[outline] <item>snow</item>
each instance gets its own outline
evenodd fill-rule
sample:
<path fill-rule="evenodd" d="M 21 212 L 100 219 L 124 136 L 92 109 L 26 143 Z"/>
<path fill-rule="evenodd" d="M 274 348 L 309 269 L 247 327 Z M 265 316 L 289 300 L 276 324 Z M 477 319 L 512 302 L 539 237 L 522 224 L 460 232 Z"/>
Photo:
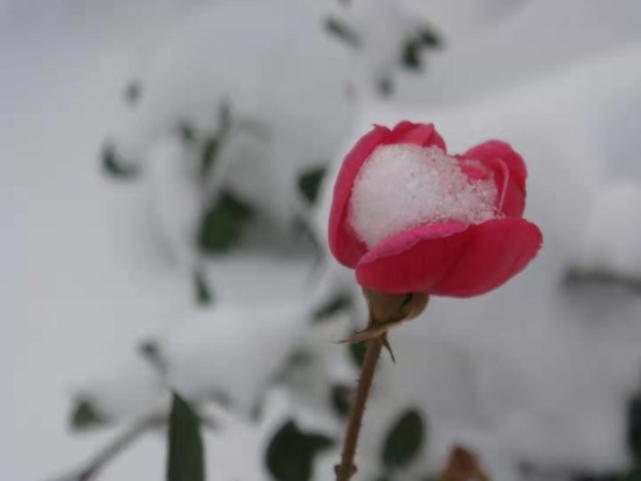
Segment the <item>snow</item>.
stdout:
<path fill-rule="evenodd" d="M 395 144 L 377 147 L 364 163 L 354 183 L 350 202 L 349 219 L 358 237 L 371 247 L 394 234 L 425 224 L 452 221 L 475 224 L 497 217 L 496 205 L 497 187 L 492 177 L 471 180 L 463 171 L 458 160 L 445 154 L 439 147 L 423 147 L 407 144 Z"/>
<path fill-rule="evenodd" d="M 154 153 L 159 144 L 178 138 L 178 126 L 187 122 L 196 132 L 211 133 L 219 127 L 218 113 L 223 103 L 230 107 L 231 131 L 207 183 L 209 193 L 216 193 L 223 185 L 232 188 L 283 229 L 290 227 L 294 215 L 301 210 L 297 204 L 296 177 L 300 170 L 328 162 L 334 154 L 334 147 L 342 138 L 354 115 L 356 103 L 348 94 L 351 59 L 347 50 L 328 36 L 321 28 L 318 19 L 294 0 L 273 0 L 268 3 L 251 0 L 242 0 L 197 8 L 156 46 L 137 73 L 144 91 L 139 102 L 133 109 L 126 110 L 114 122 L 109 137 L 122 157 L 130 163 L 157 170 Z M 176 190 L 179 204 L 181 188 L 164 182 L 156 191 L 162 190 L 160 202 Z M 185 239 L 184 232 L 174 250 L 184 252 L 193 235 Z M 186 219 L 159 222 L 161 226 L 184 226 Z M 179 157 L 176 167 L 165 163 L 167 173 L 186 167 Z M 170 228 L 166 237 L 178 240 L 179 236 Z M 314 99 L 313 108 L 298 99 Z M 287 11 L 288 15 L 275 15 L 276 11 Z"/>
<path fill-rule="evenodd" d="M 167 255 L 149 225 L 148 202 L 167 218 L 161 230 L 176 233 L 170 243 L 185 242 L 191 199 L 188 181 L 172 203 L 175 144 L 170 113 L 162 116 L 162 100 L 174 102 L 175 107 L 193 90 L 196 100 L 212 76 L 189 78 L 190 64 L 168 46 L 194 40 L 192 17 L 177 34 L 157 25 L 172 26 L 186 21 L 183 8 L 165 7 L 149 31 L 145 15 L 123 19 L 115 5 L 108 29 L 93 29 L 104 23 L 102 2 L 86 2 L 87 19 L 61 1 L 39 13 L 0 20 L 0 150 L 4 173 L 0 177 L 1 252 L 3 336 L 0 337 L 1 402 L 0 479 L 46 479 L 82 462 L 114 433 L 111 429 L 80 437 L 70 434 L 64 423 L 74 393 L 95 393 L 104 408 L 126 420 L 164 396 L 156 372 L 133 352 L 142 338 L 160 338 L 183 366 L 172 374 L 172 383 L 195 392 L 212 368 L 211 387 L 223 386 L 249 405 L 265 358 L 276 365 L 286 347 L 310 346 L 314 363 L 282 385 L 287 395 L 267 403 L 264 421 L 251 425 L 233 417 L 222 432 L 206 434 L 211 479 L 267 479 L 260 455 L 275 425 L 292 412 L 305 411 L 319 425 L 323 387 L 330 380 L 354 381 L 355 373 L 344 365 L 345 349 L 331 342 L 362 325 L 366 316 L 358 304 L 351 316 L 362 323 L 358 327 L 339 316 L 327 331 L 306 332 L 300 339 L 294 302 L 322 303 L 322 297 L 350 290 L 359 295 L 352 273 L 332 264 L 316 290 L 310 259 L 285 252 L 244 253 L 211 262 L 212 279 L 225 279 L 213 287 L 221 306 L 194 311 L 190 278 L 167 262 Z M 571 470 L 618 470 L 625 462 L 624 403 L 639 386 L 641 298 L 615 286 L 562 287 L 565 270 L 575 264 L 607 267 L 631 275 L 638 265 L 638 196 L 628 182 L 639 182 L 638 85 L 641 84 L 638 1 L 517 2 L 498 16 L 495 9 L 508 1 L 474 2 L 476 9 L 454 13 L 444 2 L 413 2 L 426 15 L 444 23 L 448 48 L 431 58 L 426 75 L 400 75 L 397 96 L 384 103 L 362 105 L 358 122 L 341 95 L 331 101 L 309 89 L 286 95 L 289 84 L 273 79 L 292 63 L 276 65 L 257 98 L 276 92 L 257 112 L 270 120 L 282 109 L 293 108 L 272 149 L 259 137 L 244 136 L 242 151 L 269 152 L 269 163 L 241 167 L 245 189 L 264 188 L 255 198 L 279 216 L 283 205 L 290 209 L 286 177 L 311 160 L 298 154 L 314 152 L 336 159 L 331 169 L 372 122 L 392 125 L 402 119 L 434 121 L 454 152 L 491 137 L 506 139 L 522 154 L 529 166 L 527 217 L 541 225 L 546 239 L 540 256 L 522 275 L 492 294 L 471 300 L 433 299 L 425 316 L 403 325 L 389 336 L 396 353 L 397 365 L 384 358 L 366 418 L 359 452 L 363 473 L 378 474 L 381 436 L 399 409 L 414 405 L 425 411 L 431 426 L 426 454 L 396 481 L 439 467 L 452 442 L 467 443 L 479 453 L 497 481 L 522 479 L 518 467 L 522 461 L 566 479 Z M 118 184 L 98 175 L 98 146 L 128 115 L 117 110 L 121 87 L 140 72 L 159 72 L 133 117 L 158 115 L 161 134 L 146 136 L 147 122 L 131 120 L 131 144 L 138 148 L 149 165 L 143 185 Z M 164 464 L 164 437 L 152 432 L 102 473 L 101 480 L 161 478 Z M 222 362 L 231 347 L 274 349 L 250 357 L 237 377 Z M 325 181 L 315 227 L 323 240 L 333 179 Z M 200 64 L 218 47 L 214 28 L 191 59 Z M 158 57 L 144 48 L 168 49 L 168 68 L 140 66 L 140 60 Z M 328 479 L 337 453 L 330 453 L 318 464 L 316 479 Z M 260 28 L 282 12 L 264 8 L 263 16 L 248 17 L 249 26 Z M 317 135 L 305 133 L 305 115 L 318 112 Z M 258 325 L 265 345 L 241 343 Z M 309 62 L 290 77 L 304 84 Z M 196 332 L 213 341 L 211 358 Z M 203 102 L 203 109 L 217 103 L 218 91 Z M 233 23 L 230 2 L 221 22 Z M 8 16 L 21 1 L 0 8 Z M 202 128 L 210 128 L 216 115 L 206 118 Z M 135 2 L 146 13 L 151 4 Z"/>
<path fill-rule="evenodd" d="M 577 260 L 577 264 L 588 269 L 599 269 L 611 273 L 618 273 L 623 276 L 641 277 L 641 227 L 638 221 L 641 202 L 641 183 L 630 181 L 617 181 L 606 184 L 594 196 L 593 205 L 582 236 Z"/>
<path fill-rule="evenodd" d="M 159 342 L 160 351 L 167 359 L 169 384 L 190 398 L 199 399 L 222 397 L 230 403 L 232 408 L 247 416 L 258 406 L 268 386 L 291 353 L 292 347 L 298 343 L 303 336 L 306 306 L 290 305 L 237 305 L 227 306 L 223 305 L 197 313 L 176 329 L 169 331 Z"/>

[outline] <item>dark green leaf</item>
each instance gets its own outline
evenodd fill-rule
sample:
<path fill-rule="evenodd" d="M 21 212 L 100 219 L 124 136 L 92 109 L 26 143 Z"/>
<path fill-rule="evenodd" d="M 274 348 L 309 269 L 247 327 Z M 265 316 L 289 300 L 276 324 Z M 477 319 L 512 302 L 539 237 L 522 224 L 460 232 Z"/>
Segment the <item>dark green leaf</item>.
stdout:
<path fill-rule="evenodd" d="M 133 106 L 138 102 L 141 97 L 142 93 L 142 85 L 137 81 L 132 81 L 126 86 L 124 94 L 125 100 L 129 105 Z"/>
<path fill-rule="evenodd" d="M 75 404 L 72 409 L 70 420 L 71 427 L 75 430 L 80 431 L 99 426 L 104 425 L 107 421 L 104 416 L 100 414 L 91 401 L 86 399 L 76 399 Z"/>
<path fill-rule="evenodd" d="M 362 342 L 352 343 L 348 344 L 351 359 L 352 359 L 356 366 L 360 368 L 362 365 L 364 360 L 367 347 L 366 342 Z"/>
<path fill-rule="evenodd" d="M 425 425 L 420 413 L 414 409 L 410 409 L 403 413 L 396 421 L 388 432 L 383 448 L 382 455 L 384 465 L 389 468 L 395 468 L 404 466 L 417 456 L 423 444 L 425 436 Z"/>
<path fill-rule="evenodd" d="M 196 129 L 190 123 L 186 122 L 181 122 L 178 126 L 178 131 L 182 140 L 186 144 L 193 144 L 196 139 Z"/>
<path fill-rule="evenodd" d="M 272 476 L 279 481 L 307 481 L 311 478 L 313 457 L 319 452 L 332 446 L 334 442 L 331 438 L 318 434 L 301 432 L 293 421 L 289 420 L 278 430 L 270 442 L 265 455 L 265 462 Z"/>
<path fill-rule="evenodd" d="M 300 191 L 309 203 L 312 204 L 316 203 L 321 182 L 326 172 L 326 167 L 314 167 L 316 168 L 309 169 L 303 172 L 298 179 L 298 187 Z"/>
<path fill-rule="evenodd" d="M 285 382 L 293 376 L 301 372 L 301 370 L 306 369 L 313 361 L 313 357 L 311 353 L 301 348 L 295 350 L 289 354 L 280 367 L 274 374 L 272 379 L 274 383 L 280 383 Z"/>
<path fill-rule="evenodd" d="M 102 154 L 102 167 L 103 171 L 114 178 L 127 179 L 135 177 L 138 173 L 138 168 L 131 166 L 127 166 L 120 157 L 117 152 L 115 147 L 112 143 L 108 143 L 103 147 Z"/>
<path fill-rule="evenodd" d="M 347 385 L 338 384 L 331 387 L 331 400 L 332 406 L 337 415 L 342 418 L 346 418 L 349 412 L 350 404 L 350 400 L 353 390 Z"/>
<path fill-rule="evenodd" d="M 205 465 L 203 455 L 203 444 L 200 429 L 200 421 L 188 403 L 174 392 L 169 420 L 168 443 L 167 481 L 205 481 Z"/>
<path fill-rule="evenodd" d="M 349 309 L 352 304 L 352 300 L 351 296 L 344 294 L 338 294 L 328 300 L 314 311 L 313 317 L 315 321 L 321 321 L 342 311 Z"/>
<path fill-rule="evenodd" d="M 201 221 L 198 239 L 199 245 L 204 252 L 213 253 L 217 253 L 227 251 L 241 238 L 243 229 L 247 222 L 253 216 L 253 210 L 249 205 L 241 201 L 232 194 L 228 192 L 223 192 L 217 202 L 212 205 L 205 213 Z"/>
<path fill-rule="evenodd" d="M 152 340 L 143 340 L 139 345 L 139 351 L 145 358 L 150 359 L 158 359 L 160 356 L 160 350 L 156 342 Z"/>
<path fill-rule="evenodd" d="M 201 162 L 200 164 L 201 174 L 204 178 L 211 172 L 223 142 L 227 136 L 231 127 L 231 109 L 228 102 L 224 101 L 219 105 L 218 120 L 218 126 L 217 131 L 204 140 L 200 157 Z"/>
<path fill-rule="evenodd" d="M 418 35 L 418 40 L 423 46 L 431 48 L 438 48 L 442 46 L 442 41 L 439 35 L 433 30 L 429 26 L 424 26 L 421 30 Z"/>
<path fill-rule="evenodd" d="M 150 362 L 153 367 L 161 374 L 164 375 L 167 371 L 167 360 L 163 355 L 156 341 L 148 339 L 141 342 L 138 347 L 138 350 L 143 357 Z"/>
<path fill-rule="evenodd" d="M 292 369 L 301 368 L 307 366 L 313 362 L 313 358 L 311 353 L 301 349 L 297 349 L 292 352 L 287 358 L 284 364 L 286 369 Z"/>
<path fill-rule="evenodd" d="M 194 275 L 194 280 L 196 295 L 196 299 L 199 305 L 210 305 L 213 301 L 213 295 L 207 281 L 202 272 L 196 271 Z"/>
<path fill-rule="evenodd" d="M 209 137 L 203 145 L 201 155 L 201 175 L 206 176 L 211 170 L 214 164 L 214 162 L 218 153 L 220 142 L 217 137 Z"/>
<path fill-rule="evenodd" d="M 419 70 L 421 67 L 421 57 L 420 59 L 421 47 L 419 41 L 416 39 L 409 39 L 404 43 L 402 53 L 402 63 L 405 68 L 412 70 Z"/>
<path fill-rule="evenodd" d="M 640 467 L 633 469 L 625 476 L 624 481 L 641 481 L 641 467 Z"/>
<path fill-rule="evenodd" d="M 641 467 L 641 394 L 638 394 L 631 399 L 628 403 L 627 420 L 627 442 L 628 450 L 632 458 L 637 465 Z"/>
<path fill-rule="evenodd" d="M 358 35 L 351 27 L 341 20 L 332 16 L 325 18 L 325 27 L 328 32 L 336 36 L 336 37 L 350 46 L 355 48 L 360 45 L 360 39 Z"/>

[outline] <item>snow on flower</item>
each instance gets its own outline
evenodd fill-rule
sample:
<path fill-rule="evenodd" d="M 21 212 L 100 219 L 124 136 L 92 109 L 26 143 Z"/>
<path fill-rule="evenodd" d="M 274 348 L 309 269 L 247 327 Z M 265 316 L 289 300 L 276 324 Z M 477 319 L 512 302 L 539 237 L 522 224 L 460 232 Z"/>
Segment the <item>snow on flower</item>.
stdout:
<path fill-rule="evenodd" d="M 346 157 L 338 176 L 330 215 L 329 242 L 333 254 L 345 266 L 356 269 L 357 280 L 364 287 L 391 293 L 421 292 L 458 297 L 474 296 L 496 288 L 520 272 L 538 252 L 543 238 L 538 227 L 522 218 L 525 203 L 527 170 L 521 157 L 506 143 L 494 140 L 483 143 L 461 155 L 451 156 L 447 154 L 445 143 L 432 124 L 415 124 L 404 120 L 392 129 L 376 126 L 358 142 Z"/>
<path fill-rule="evenodd" d="M 361 170 L 354 184 L 350 206 L 350 221 L 357 235 L 370 247 L 397 232 L 416 227 L 427 222 L 442 222 L 454 219 L 476 224 L 501 215 L 495 207 L 498 189 L 492 179 L 486 178 L 471 183 L 460 168 L 458 160 L 448 156 L 438 147 L 422 147 L 410 144 L 391 144 L 377 147 Z"/>

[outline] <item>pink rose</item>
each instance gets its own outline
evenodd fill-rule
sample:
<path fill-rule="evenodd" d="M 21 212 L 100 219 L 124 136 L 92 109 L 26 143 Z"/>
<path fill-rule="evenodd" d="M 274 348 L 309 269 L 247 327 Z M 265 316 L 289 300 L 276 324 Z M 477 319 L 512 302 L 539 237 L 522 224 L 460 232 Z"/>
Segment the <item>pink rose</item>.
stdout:
<path fill-rule="evenodd" d="M 527 170 L 521 157 L 505 142 L 490 140 L 473 148 L 461 155 L 451 156 L 447 154 L 445 143 L 432 124 L 419 124 L 403 121 L 391 129 L 377 125 L 359 140 L 345 158 L 336 182 L 329 226 L 329 243 L 331 251 L 340 263 L 356 270 L 356 278 L 363 287 L 393 294 L 420 292 L 444 296 L 467 297 L 482 294 L 501 285 L 520 272 L 536 255 L 542 243 L 542 234 L 537 226 L 522 218 L 525 203 Z"/>

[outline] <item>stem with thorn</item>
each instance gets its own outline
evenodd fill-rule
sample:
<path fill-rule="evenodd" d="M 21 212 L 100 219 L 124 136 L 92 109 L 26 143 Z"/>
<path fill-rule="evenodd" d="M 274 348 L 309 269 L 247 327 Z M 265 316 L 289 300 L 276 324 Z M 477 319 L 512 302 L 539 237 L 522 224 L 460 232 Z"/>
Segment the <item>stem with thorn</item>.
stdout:
<path fill-rule="evenodd" d="M 360 376 L 356 393 L 350 408 L 349 416 L 344 445 L 340 464 L 336 468 L 336 477 L 337 481 L 348 481 L 357 470 L 353 463 L 359 434 L 366 403 L 368 398 L 375 370 L 383 345 L 378 337 L 367 341 L 367 348 Z"/>
<path fill-rule="evenodd" d="M 425 308 L 428 301 L 428 295 L 424 293 L 412 293 L 404 295 L 390 294 L 364 289 L 364 295 L 367 300 L 369 309 L 369 324 L 366 329 L 348 339 L 347 342 L 362 341 L 367 341 L 367 348 L 355 396 L 351 403 L 340 465 L 336 465 L 336 481 L 349 481 L 356 472 L 354 460 L 361 425 L 375 370 L 383 347 L 389 350 L 393 360 L 392 350 L 387 340 L 387 332 L 393 327 L 397 326 L 401 321 L 416 318 Z"/>

